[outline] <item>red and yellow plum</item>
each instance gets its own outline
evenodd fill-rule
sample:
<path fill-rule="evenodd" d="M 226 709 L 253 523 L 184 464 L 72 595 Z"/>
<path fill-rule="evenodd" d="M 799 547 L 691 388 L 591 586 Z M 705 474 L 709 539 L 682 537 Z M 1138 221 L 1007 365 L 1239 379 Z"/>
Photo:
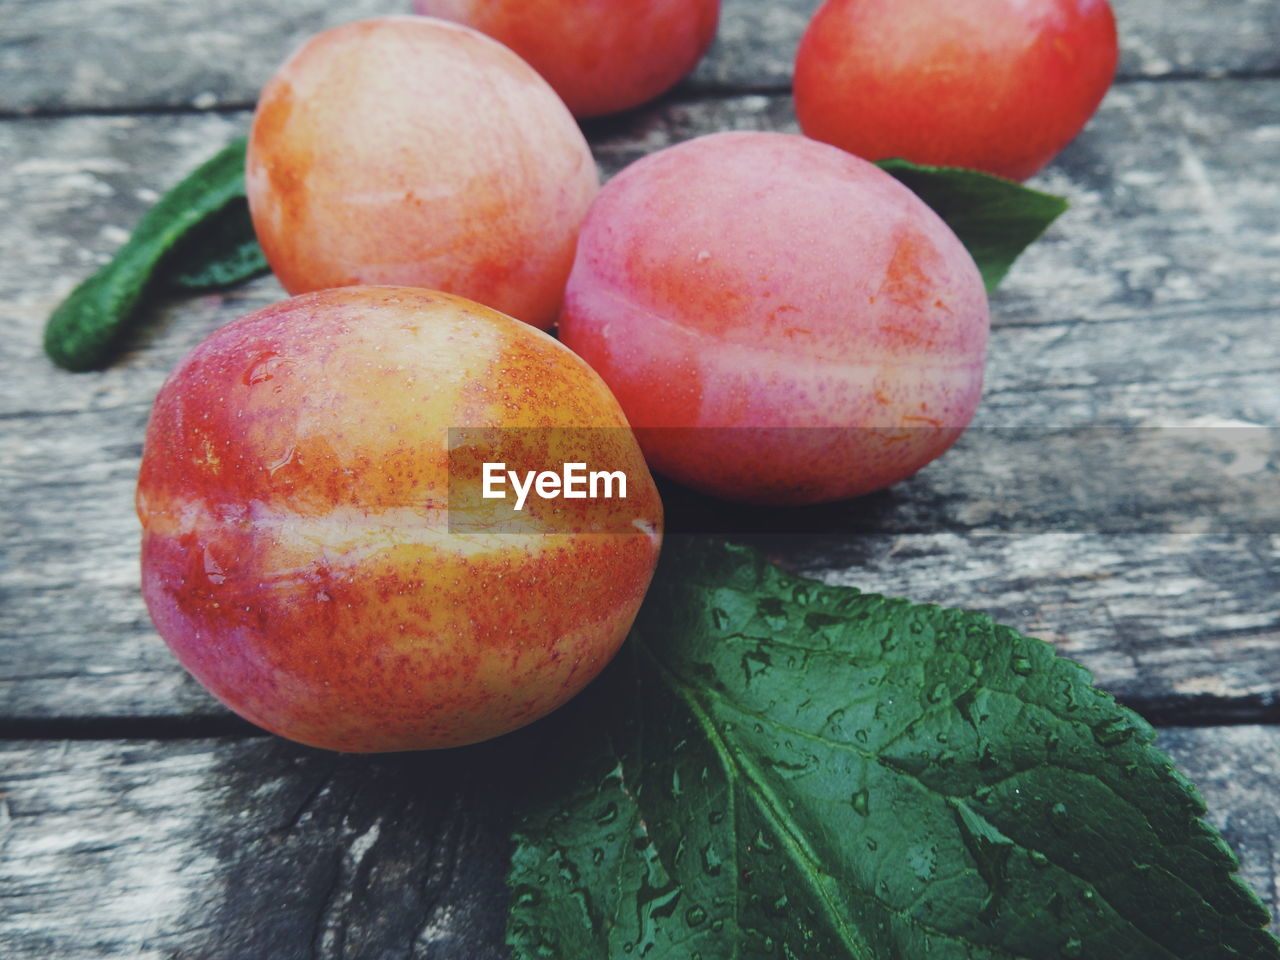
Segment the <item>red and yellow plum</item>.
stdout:
<path fill-rule="evenodd" d="M 255 116 L 248 151 L 246 184 L 255 230 L 274 272 L 290 294 L 353 284 L 407 284 L 460 294 L 545 329 L 557 314 L 581 221 L 598 188 L 598 174 L 587 143 L 568 110 L 540 76 L 505 46 L 464 26 L 423 17 L 405 16 L 365 20 L 316 34 L 286 62 L 264 88 Z"/>
<path fill-rule="evenodd" d="M 216 698 L 252 722 L 302 743 L 344 751 L 389 751 L 453 746 L 483 740 L 528 723 L 563 703 L 595 676 L 622 643 L 649 583 L 660 543 L 661 507 L 654 485 L 618 405 L 598 376 L 566 348 L 538 330 L 465 299 L 415 288 L 353 287 L 307 294 L 255 312 L 216 331 L 181 362 L 158 394 L 147 432 L 136 500 L 143 531 L 143 594 L 156 627 L 184 665 Z M 624 464 L 630 482 L 627 499 L 547 500 L 553 507 L 525 512 L 514 528 L 455 530 L 450 524 L 448 428 L 567 427 L 574 458 Z"/>
<path fill-rule="evenodd" d="M 694 68 L 713 40 L 718 19 L 720 0 L 414 0 L 419 13 L 465 23 L 510 46 L 544 76 L 577 117 L 590 117 L 622 111 L 646 102 L 666 91 Z"/>
<path fill-rule="evenodd" d="M 697 489 L 740 501 L 797 505 L 841 499 L 884 488 L 916 471 L 948 448 L 969 422 L 979 401 L 989 313 L 983 283 L 970 254 L 938 216 L 905 187 L 867 161 L 804 137 L 775 133 L 719 133 L 654 153 L 628 167 L 602 190 L 584 225 L 561 319 L 561 339 L 589 362 L 613 389 L 655 470 Z"/>
<path fill-rule="evenodd" d="M 811 21 L 798 49 L 793 84 L 797 116 L 804 133 L 872 160 L 897 157 L 924 164 L 977 169 L 1022 181 L 1040 170 L 1079 133 L 1099 105 L 1114 76 L 1118 55 L 1115 19 L 1106 0 L 827 0 Z"/>

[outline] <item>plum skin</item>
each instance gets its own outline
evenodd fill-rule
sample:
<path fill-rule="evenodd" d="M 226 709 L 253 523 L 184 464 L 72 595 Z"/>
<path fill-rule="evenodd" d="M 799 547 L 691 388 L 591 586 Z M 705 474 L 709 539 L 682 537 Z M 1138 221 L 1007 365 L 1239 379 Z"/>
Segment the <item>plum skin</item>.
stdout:
<path fill-rule="evenodd" d="M 661 503 L 627 423 L 604 384 L 581 360 L 544 333 L 472 302 L 415 288 L 353 287 L 304 295 L 254 312 L 216 331 L 188 355 L 163 384 L 148 426 L 138 487 L 144 599 L 161 636 L 196 679 L 231 710 L 272 732 L 310 745 L 355 753 L 449 747 L 487 739 L 536 719 L 563 703 L 598 673 L 623 641 L 651 579 L 660 543 Z M 583 435 L 621 444 L 630 480 L 628 500 L 553 501 L 591 532 L 604 511 L 627 511 L 644 524 L 628 533 L 549 531 L 536 517 L 517 532 L 456 533 L 447 528 L 447 426 L 604 426 Z"/>
<path fill-rule="evenodd" d="M 917 0 L 908 4 L 885 0 L 827 0 L 811 21 L 797 50 L 794 78 L 795 109 L 803 132 L 871 160 L 898 157 L 922 164 L 975 168 L 1021 182 L 1038 172 L 1078 134 L 1096 110 L 1114 77 L 1118 56 L 1115 20 L 1107 0 Z"/>
<path fill-rule="evenodd" d="M 984 284 L 969 253 L 936 214 L 891 176 L 855 156 L 803 137 L 777 133 L 718 133 L 656 152 L 628 167 L 603 188 L 583 227 L 560 326 L 560 338 L 598 371 L 617 396 L 654 470 L 698 490 L 738 501 L 772 504 L 809 504 L 852 497 L 885 487 L 910 475 L 947 449 L 971 420 L 979 401 L 989 319 Z"/>
<path fill-rule="evenodd" d="M 559 98 L 533 69 L 498 42 L 458 24 L 409 15 L 361 21 L 327 30 L 312 37 L 284 63 L 264 88 L 253 121 L 246 166 L 246 188 L 255 230 L 272 269 L 289 294 L 356 284 L 404 284 L 457 293 L 546 330 L 555 320 L 581 221 L 599 186 L 598 172 L 584 136 Z"/>
<path fill-rule="evenodd" d="M 645 103 L 669 89 L 695 67 L 714 39 L 721 0 L 439 0 L 414 0 L 417 13 L 461 22 L 488 34 L 511 48 L 543 75 L 577 117 L 586 118 L 619 112 Z"/>

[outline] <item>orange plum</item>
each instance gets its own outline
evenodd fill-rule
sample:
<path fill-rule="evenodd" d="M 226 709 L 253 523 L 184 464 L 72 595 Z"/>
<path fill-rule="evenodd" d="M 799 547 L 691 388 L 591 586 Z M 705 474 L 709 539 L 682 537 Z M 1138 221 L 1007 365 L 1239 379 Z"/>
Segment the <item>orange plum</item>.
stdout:
<path fill-rule="evenodd" d="M 948 448 L 972 418 L 979 400 L 989 320 L 984 284 L 968 251 L 938 216 L 898 181 L 866 161 L 804 137 L 777 133 L 718 133 L 656 152 L 626 168 L 602 190 L 584 225 L 561 319 L 560 338 L 590 363 L 613 389 L 655 470 L 702 491 L 748 503 L 803 504 L 843 499 L 883 488 L 912 474 Z"/>
<path fill-rule="evenodd" d="M 1118 56 L 1115 21 L 1107 0 L 845 0 L 827 0 L 812 20 L 797 51 L 794 86 L 797 117 L 805 134 L 874 161 L 897 156 L 917 163 L 978 169 L 1015 180 L 1025 180 L 1042 168 L 1078 134 L 1097 108 L 1114 77 Z"/>
<path fill-rule="evenodd" d="M 622 111 L 649 101 L 670 88 L 695 67 L 715 37 L 720 0 L 415 0 L 414 9 L 419 13 L 465 23 L 510 46 L 544 76 L 577 117 L 591 117 Z"/>
<path fill-rule="evenodd" d="M 159 633 L 194 677 L 230 709 L 268 730 L 310 745 L 359 753 L 445 747 L 485 740 L 535 720 L 569 699 L 603 669 L 630 628 L 654 569 L 661 537 L 661 503 L 634 438 L 607 387 L 585 363 L 545 333 L 468 300 L 418 288 L 357 286 L 306 294 L 247 315 L 213 333 L 181 362 L 159 392 L 148 427 L 136 497 L 143 533 L 143 595 Z M 494 449 L 502 460 L 539 428 L 561 428 L 562 442 L 544 449 L 584 461 L 606 461 L 627 471 L 626 499 L 542 499 L 501 526 L 454 527 L 449 428 L 488 428 L 505 438 Z"/>
<path fill-rule="evenodd" d="M 541 77 L 505 46 L 464 26 L 423 17 L 403 16 L 367 20 L 331 29 L 312 37 L 278 71 L 264 89 L 255 114 L 248 150 L 246 185 L 255 230 L 275 274 L 290 294 L 354 284 L 401 284 L 438 289 L 468 297 L 544 329 L 555 320 L 583 216 L 598 188 L 598 173 L 585 138 L 565 106 Z"/>

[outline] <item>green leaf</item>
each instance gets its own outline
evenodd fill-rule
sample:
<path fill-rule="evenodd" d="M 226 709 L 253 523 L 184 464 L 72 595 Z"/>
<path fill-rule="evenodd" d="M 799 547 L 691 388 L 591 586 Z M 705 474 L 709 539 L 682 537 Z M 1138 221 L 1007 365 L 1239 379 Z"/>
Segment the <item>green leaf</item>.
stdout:
<path fill-rule="evenodd" d="M 131 236 L 112 261 L 80 285 L 57 307 L 46 326 L 44 342 L 46 352 L 59 366 L 76 371 L 97 368 L 107 360 L 135 318 L 140 305 L 166 267 L 169 256 L 180 257 L 180 272 L 198 278 L 199 270 L 192 271 L 200 256 L 180 249 L 189 241 L 198 244 L 222 217 L 234 227 L 236 207 L 245 205 L 244 170 L 246 142 L 242 137 L 214 156 L 162 197 L 144 216 Z M 243 257 L 242 244 L 226 242 L 221 249 Z M 202 267 L 210 266 L 207 257 Z"/>
<path fill-rule="evenodd" d="M 989 293 L 995 290 L 1021 252 L 1041 235 L 1068 206 L 1065 198 L 1031 189 L 1012 181 L 974 170 L 918 165 L 902 159 L 888 159 L 877 164 L 917 194 L 950 226 L 973 256 Z"/>
<path fill-rule="evenodd" d="M 1202 818 L 1204 808 L 1194 789 L 1152 745 L 1153 730 L 1092 685 L 1086 670 L 981 614 L 918 605 L 796 578 L 742 548 L 707 543 L 669 544 L 650 595 L 625 650 L 557 732 L 558 758 L 521 811 L 509 878 L 513 891 L 507 931 L 514 957 L 673 960 L 740 958 L 1007 960 L 1011 958 L 1276 958 L 1280 945 L 1263 930 L 1268 913 L 1234 873 L 1238 864 L 1220 837 Z"/>
<path fill-rule="evenodd" d="M 246 200 L 234 201 L 177 247 L 164 264 L 167 284 L 174 290 L 193 292 L 225 288 L 269 272 L 270 267 L 256 238 Z"/>

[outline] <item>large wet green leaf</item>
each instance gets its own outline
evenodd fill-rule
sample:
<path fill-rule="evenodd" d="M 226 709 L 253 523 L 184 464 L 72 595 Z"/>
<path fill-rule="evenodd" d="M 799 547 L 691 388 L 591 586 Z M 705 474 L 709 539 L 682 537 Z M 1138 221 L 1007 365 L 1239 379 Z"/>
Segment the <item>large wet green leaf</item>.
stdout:
<path fill-rule="evenodd" d="M 508 935 L 516 957 L 675 960 L 735 958 L 864 958 L 877 960 L 1280 957 L 1259 901 L 1233 874 L 1237 863 L 1219 835 L 1200 818 L 1205 809 L 1191 786 L 1152 744 L 1152 728 L 1092 686 L 1085 670 L 982 615 L 866 595 L 790 576 L 743 549 L 713 544 L 671 544 L 627 650 L 577 709 L 575 738 L 559 744 L 560 766 L 548 769 L 518 828 L 510 876 L 513 893 Z"/>

